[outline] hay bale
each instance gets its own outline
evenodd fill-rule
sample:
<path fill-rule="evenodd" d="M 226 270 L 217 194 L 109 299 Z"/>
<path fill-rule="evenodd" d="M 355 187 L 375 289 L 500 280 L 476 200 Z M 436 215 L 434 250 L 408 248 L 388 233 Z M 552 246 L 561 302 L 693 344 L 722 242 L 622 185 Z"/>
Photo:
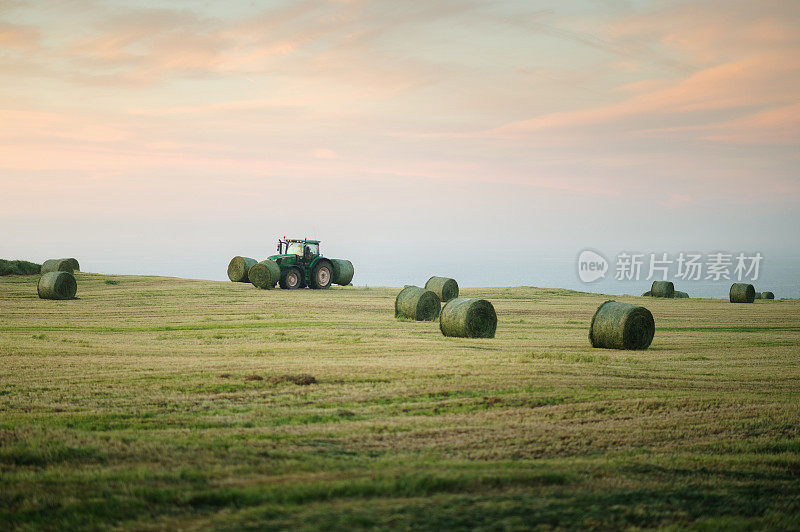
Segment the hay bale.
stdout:
<path fill-rule="evenodd" d="M 742 283 L 735 283 L 731 285 L 729 293 L 729 300 L 733 303 L 752 303 L 755 298 L 755 290 L 752 284 Z M 763 292 L 762 297 L 763 299 Z"/>
<path fill-rule="evenodd" d="M 78 260 L 74 258 L 67 258 L 63 260 L 68 261 L 74 271 L 80 271 L 80 268 Z"/>
<path fill-rule="evenodd" d="M 41 270 L 41 265 L 23 260 L 10 260 L 0 259 L 0 276 L 13 275 L 30 275 L 39 274 Z"/>
<path fill-rule="evenodd" d="M 330 259 L 333 267 L 333 283 L 345 286 L 351 283 L 354 275 L 354 268 L 352 264 L 349 260 L 339 259 Z"/>
<path fill-rule="evenodd" d="M 761 299 L 765 299 L 774 300 L 775 298 L 774 293 L 770 291 L 766 291 L 766 292 L 761 293 Z"/>
<path fill-rule="evenodd" d="M 42 264 L 40 272 L 43 274 L 45 273 L 61 271 L 73 273 L 74 266 L 70 259 L 48 259 Z"/>
<path fill-rule="evenodd" d="M 459 293 L 459 288 L 457 283 L 454 279 L 450 278 L 432 276 L 425 284 L 425 288 L 434 292 L 439 296 L 440 300 L 445 303 L 458 297 Z"/>
<path fill-rule="evenodd" d="M 653 281 L 651 288 L 652 297 L 673 298 L 675 291 L 673 282 L 667 281 Z"/>
<path fill-rule="evenodd" d="M 256 260 L 248 257 L 236 256 L 230 262 L 228 266 L 227 273 L 230 280 L 234 282 L 249 282 L 248 274 L 251 267 L 258 263 Z"/>
<path fill-rule="evenodd" d="M 643 293 L 642 292 L 641 297 L 652 297 L 652 293 L 651 291 L 647 291 Z"/>
<path fill-rule="evenodd" d="M 651 343 L 654 336 L 655 328 L 654 320 L 651 312 L 643 307 L 609 300 L 605 302 L 598 308 L 591 321 L 589 337 L 592 346 L 596 348 L 621 349 L 646 349 Z"/>
<path fill-rule="evenodd" d="M 439 316 L 441 305 L 439 297 L 433 292 L 417 286 L 407 286 L 396 296 L 395 309 L 395 317 L 400 318 L 413 319 L 419 321 L 433 321 Z"/>
<path fill-rule="evenodd" d="M 675 291 L 674 294 L 674 298 L 690 298 L 690 296 L 688 294 L 688 293 L 680 291 Z"/>
<path fill-rule="evenodd" d="M 489 301 L 473 298 L 455 298 L 446 303 L 440 315 L 440 329 L 443 335 L 451 337 L 486 338 L 494 338 L 497 325 L 497 317 L 494 307 Z"/>
<path fill-rule="evenodd" d="M 38 283 L 37 288 L 39 298 L 44 299 L 62 300 L 73 299 L 77 291 L 77 284 L 73 274 L 71 272 L 59 271 L 48 272 L 41 276 Z"/>
<path fill-rule="evenodd" d="M 279 265 L 275 261 L 267 259 L 256 264 L 251 267 L 248 272 L 248 280 L 255 286 L 262 289 L 271 289 L 279 282 L 281 273 Z"/>

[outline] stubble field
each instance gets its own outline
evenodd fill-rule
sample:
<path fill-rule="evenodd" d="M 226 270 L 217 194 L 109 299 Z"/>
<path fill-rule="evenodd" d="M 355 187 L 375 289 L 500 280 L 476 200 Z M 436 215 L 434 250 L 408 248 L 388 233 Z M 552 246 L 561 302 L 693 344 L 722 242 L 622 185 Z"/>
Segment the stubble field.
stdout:
<path fill-rule="evenodd" d="M 0 529 L 30 528 L 219 529 L 263 528 L 326 529 L 356 528 L 513 530 L 535 528 L 800 528 L 800 301 L 763 301 L 741 306 L 718 300 L 661 300 L 625 296 L 613 299 L 646 305 L 656 318 L 656 336 L 650 349 L 640 352 L 591 349 L 587 336 L 592 313 L 608 296 L 527 287 L 462 289 L 462 296 L 489 298 L 498 312 L 497 338 L 482 340 L 444 338 L 435 323 L 396 321 L 392 312 L 397 288 L 339 287 L 324 291 L 260 291 L 248 284 L 79 273 L 77 301 L 47 301 L 36 298 L 36 276 L 0 278 Z"/>

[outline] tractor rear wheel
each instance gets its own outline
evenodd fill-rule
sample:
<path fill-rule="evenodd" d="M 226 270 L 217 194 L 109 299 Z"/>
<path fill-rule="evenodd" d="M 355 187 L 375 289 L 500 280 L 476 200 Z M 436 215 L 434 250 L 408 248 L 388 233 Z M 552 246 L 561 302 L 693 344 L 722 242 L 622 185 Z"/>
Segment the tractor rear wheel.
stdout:
<path fill-rule="evenodd" d="M 331 286 L 333 278 L 333 272 L 332 265 L 326 261 L 320 261 L 314 268 L 311 278 L 311 288 L 316 289 L 326 289 Z"/>
<path fill-rule="evenodd" d="M 282 289 L 287 289 L 292 290 L 300 288 L 302 284 L 302 274 L 299 268 L 291 267 L 282 272 L 279 284 Z"/>

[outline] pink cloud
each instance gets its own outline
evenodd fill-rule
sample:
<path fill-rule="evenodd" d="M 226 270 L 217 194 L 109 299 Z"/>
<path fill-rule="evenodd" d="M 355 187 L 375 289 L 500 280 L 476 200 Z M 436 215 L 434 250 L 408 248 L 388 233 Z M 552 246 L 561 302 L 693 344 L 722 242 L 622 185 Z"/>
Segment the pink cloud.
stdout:
<path fill-rule="evenodd" d="M 710 140 L 738 144 L 789 144 L 800 145 L 800 102 L 796 104 L 774 108 L 735 119 L 714 124 L 706 127 L 703 133 L 704 138 Z"/>
<path fill-rule="evenodd" d="M 335 150 L 324 148 L 320 148 L 313 150 L 312 154 L 314 158 L 319 159 L 334 159 L 338 157 L 338 155 Z"/>
<path fill-rule="evenodd" d="M 606 132 L 616 135 L 635 135 L 670 132 L 718 142 L 750 142 L 757 134 L 746 135 L 742 128 L 757 128 L 760 142 L 786 143 L 787 138 L 796 138 L 792 131 L 794 120 L 791 105 L 800 99 L 800 39 L 800 5 L 767 0 L 762 3 L 732 2 L 707 2 L 688 5 L 667 5 L 656 10 L 618 18 L 599 31 L 598 41 L 608 43 L 611 50 L 634 50 L 622 71 L 628 73 L 647 70 L 644 52 L 649 50 L 652 60 L 669 56 L 696 65 L 689 74 L 669 70 L 664 76 L 638 79 L 619 85 L 616 91 L 607 93 L 605 102 L 588 108 L 559 109 L 496 127 L 479 136 L 514 141 L 543 143 L 549 145 L 575 144 Z M 788 115 L 775 116 L 768 110 L 786 107 Z M 739 116 L 754 115 L 750 118 L 720 120 L 720 115 Z M 675 127 L 668 125 L 676 122 L 690 125 Z M 780 122 L 780 126 L 765 121 Z"/>
<path fill-rule="evenodd" d="M 11 24 L 0 21 L 0 48 L 11 48 L 26 51 L 31 51 L 39 45 L 39 33 L 36 29 L 31 27 Z"/>
<path fill-rule="evenodd" d="M 627 100 L 587 109 L 550 113 L 522 121 L 504 125 L 488 132 L 489 137 L 510 138 L 553 130 L 575 130 L 589 126 L 619 122 L 627 119 L 678 114 L 699 114 L 711 111 L 725 111 L 769 105 L 777 105 L 790 102 L 798 97 L 795 81 L 800 82 L 800 71 L 793 65 L 800 64 L 800 54 L 792 54 L 791 59 L 784 56 L 755 56 L 710 67 L 699 71 L 666 87 L 658 80 L 649 80 L 633 85 L 625 85 L 626 90 L 634 89 L 635 94 Z"/>
<path fill-rule="evenodd" d="M 39 28 L 47 37 L 28 53 L 12 53 L 31 69 L 13 72 L 25 87 L 8 84 L 0 90 L 15 97 L 0 114 L 0 168 L 57 174 L 60 169 L 95 178 L 143 179 L 146 184 L 214 173 L 245 190 L 250 180 L 293 177 L 347 180 L 359 176 L 396 176 L 445 181 L 456 186 L 473 183 L 509 183 L 592 196 L 637 195 L 664 183 L 678 184 L 684 192 L 666 201 L 676 207 L 702 197 L 724 180 L 737 190 L 748 190 L 759 160 L 733 174 L 724 158 L 713 159 L 699 148 L 668 146 L 660 137 L 711 142 L 789 144 L 797 141 L 800 55 L 791 21 L 759 16 L 756 7 L 741 13 L 700 4 L 694 16 L 671 5 L 634 17 L 595 16 L 575 24 L 547 13 L 528 13 L 529 23 L 515 24 L 512 16 L 485 17 L 458 2 L 408 3 L 394 10 L 370 2 L 340 4 L 306 1 L 240 18 L 216 19 L 203 11 L 134 10 L 108 15 L 119 9 L 104 8 L 82 28 L 49 24 Z"/>
<path fill-rule="evenodd" d="M 122 141 L 129 138 L 130 134 L 124 129 L 89 119 L 85 116 L 75 116 L 62 113 L 11 109 L 0 109 L 0 138 L 7 139 L 36 139 L 40 141 L 50 138 L 105 143 Z"/>

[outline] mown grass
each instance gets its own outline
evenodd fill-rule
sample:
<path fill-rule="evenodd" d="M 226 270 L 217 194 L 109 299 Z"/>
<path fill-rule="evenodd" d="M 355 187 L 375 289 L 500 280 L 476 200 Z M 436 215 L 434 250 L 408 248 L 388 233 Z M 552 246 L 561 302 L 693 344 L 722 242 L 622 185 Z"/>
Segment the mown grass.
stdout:
<path fill-rule="evenodd" d="M 320 291 L 261 291 L 244 284 L 77 273 L 80 300 L 47 302 L 36 297 L 36 278 L 7 277 L 0 280 L 0 529 L 78 528 L 167 529 L 527 529 L 716 528 L 800 529 L 800 406 L 800 304 L 794 301 L 733 305 L 724 301 L 617 298 L 646 305 L 655 315 L 657 330 L 651 349 L 641 352 L 594 350 L 587 343 L 588 323 L 604 296 L 530 287 L 462 290 L 465 295 L 492 299 L 500 321 L 494 340 L 445 339 L 433 323 L 398 321 L 393 318 L 394 289 L 349 287 Z"/>

